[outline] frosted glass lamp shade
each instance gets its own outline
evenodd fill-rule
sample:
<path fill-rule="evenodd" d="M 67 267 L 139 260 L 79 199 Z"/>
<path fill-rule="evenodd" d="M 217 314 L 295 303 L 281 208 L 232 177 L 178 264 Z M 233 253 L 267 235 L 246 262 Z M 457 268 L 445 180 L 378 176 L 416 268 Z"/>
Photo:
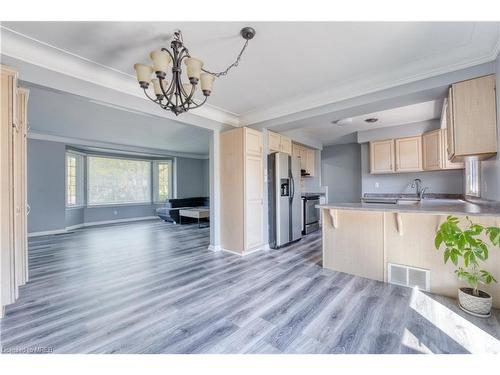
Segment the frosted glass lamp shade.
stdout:
<path fill-rule="evenodd" d="M 201 88 L 205 96 L 209 96 L 212 90 L 214 79 L 215 81 L 215 77 L 211 74 L 207 73 L 202 73 L 201 76 Z"/>
<path fill-rule="evenodd" d="M 151 77 L 153 72 L 153 68 L 150 66 L 142 64 L 135 64 L 134 66 L 135 72 L 136 70 L 137 79 L 139 83 L 142 88 L 148 88 L 149 84 L 151 81 Z"/>
<path fill-rule="evenodd" d="M 159 79 L 157 78 L 153 78 L 155 79 L 152 79 L 153 86 L 155 95 L 160 98 L 164 98 L 162 97 L 164 96 L 161 88 L 161 83 Z M 165 82 L 164 80 L 165 84 L 168 84 Z"/>
<path fill-rule="evenodd" d="M 171 62 L 171 58 L 169 54 L 167 52 L 160 50 L 156 50 L 150 53 L 150 57 L 153 62 L 153 69 L 157 76 L 164 78 Z"/>
<path fill-rule="evenodd" d="M 185 64 L 187 68 L 187 74 L 189 79 L 192 84 L 197 84 L 200 78 L 201 72 L 202 66 L 203 68 L 203 63 L 201 60 L 194 58 L 188 58 L 185 60 Z"/>

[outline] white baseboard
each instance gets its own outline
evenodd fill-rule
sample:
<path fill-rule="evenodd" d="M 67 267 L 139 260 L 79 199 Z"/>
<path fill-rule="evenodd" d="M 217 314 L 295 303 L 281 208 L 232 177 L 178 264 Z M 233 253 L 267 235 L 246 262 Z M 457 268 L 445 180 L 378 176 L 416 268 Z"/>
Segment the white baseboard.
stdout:
<path fill-rule="evenodd" d="M 129 218 L 121 219 L 109 220 L 103 221 L 89 222 L 83 224 L 83 227 L 87 227 L 94 226 L 109 224 L 118 223 L 130 222 L 148 220 L 156 219 L 160 220 L 158 216 L 149 216 L 145 217 L 141 217 Z"/>
<path fill-rule="evenodd" d="M 243 257 L 254 253 L 259 251 L 263 251 L 266 250 L 266 246 L 269 247 L 268 244 L 266 245 L 258 246 L 258 247 L 251 249 L 243 253 L 238 252 L 233 250 L 227 249 L 220 247 L 220 250 L 226 252 Z"/>
<path fill-rule="evenodd" d="M 220 245 L 209 245 L 208 248 L 208 250 L 216 252 L 221 251 L 222 249 Z"/>
<path fill-rule="evenodd" d="M 44 231 L 34 232 L 28 233 L 28 237 L 34 237 L 52 235 L 66 233 L 66 229 L 59 229 L 57 230 Z"/>
<path fill-rule="evenodd" d="M 145 217 L 140 217 L 120 219 L 101 221 L 91 222 L 70 226 L 63 229 L 54 230 L 28 233 L 28 237 L 33 237 L 50 235 L 61 234 L 65 233 L 72 230 L 79 229 L 84 227 L 88 227 L 108 224 L 128 222 L 132 222 L 145 220 L 160 219 L 156 216 L 149 216 Z"/>

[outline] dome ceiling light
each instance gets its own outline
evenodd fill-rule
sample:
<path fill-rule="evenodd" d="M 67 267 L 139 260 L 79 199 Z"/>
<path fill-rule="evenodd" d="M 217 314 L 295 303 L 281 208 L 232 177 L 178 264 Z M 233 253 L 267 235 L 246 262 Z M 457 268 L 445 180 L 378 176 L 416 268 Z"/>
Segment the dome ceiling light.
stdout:
<path fill-rule="evenodd" d="M 250 27 L 246 27 L 239 31 L 245 42 L 235 61 L 222 72 L 211 72 L 203 68 L 204 64 L 202 60 L 192 57 L 184 44 L 181 31 L 175 30 L 171 44 L 171 51 L 166 48 L 161 48 L 150 53 L 150 57 L 153 62 L 152 66 L 141 64 L 135 64 L 134 66 L 139 84 L 148 98 L 159 105 L 163 109 L 172 111 L 176 116 L 180 114 L 201 106 L 206 102 L 212 91 L 213 83 L 216 78 L 227 75 L 230 69 L 237 66 L 249 42 L 255 35 L 255 30 Z M 198 102 L 193 99 L 198 85 L 200 83 L 204 99 Z M 183 60 L 186 71 L 186 78 L 189 82 L 183 83 L 182 77 L 182 64 Z M 147 91 L 151 83 L 153 87 L 156 99 L 149 95 Z M 168 71 L 173 73 L 169 76 Z"/>

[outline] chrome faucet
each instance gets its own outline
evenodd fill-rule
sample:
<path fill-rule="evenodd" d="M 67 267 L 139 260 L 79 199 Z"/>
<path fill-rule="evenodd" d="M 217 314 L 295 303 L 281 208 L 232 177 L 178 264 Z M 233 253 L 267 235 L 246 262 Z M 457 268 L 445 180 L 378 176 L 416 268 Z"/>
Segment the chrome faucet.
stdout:
<path fill-rule="evenodd" d="M 415 188 L 415 192 L 416 194 L 421 200 L 424 199 L 424 195 L 428 187 L 422 187 L 422 183 L 421 179 L 417 178 L 413 180 L 410 186 L 411 188 Z"/>
<path fill-rule="evenodd" d="M 413 180 L 410 186 L 410 187 L 415 189 L 415 191 L 416 195 L 420 197 L 421 187 L 422 183 L 421 179 L 417 178 Z"/>

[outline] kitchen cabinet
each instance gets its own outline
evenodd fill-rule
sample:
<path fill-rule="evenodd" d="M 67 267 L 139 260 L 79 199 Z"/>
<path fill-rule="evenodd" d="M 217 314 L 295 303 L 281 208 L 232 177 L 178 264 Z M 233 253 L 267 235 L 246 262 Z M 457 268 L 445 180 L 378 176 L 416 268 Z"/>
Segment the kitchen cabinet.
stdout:
<path fill-rule="evenodd" d="M 446 110 L 447 124 L 448 149 L 449 159 L 454 162 L 462 161 L 465 156 L 477 156 L 481 159 L 486 159 L 496 154 L 497 150 L 496 89 L 495 85 L 496 79 L 495 74 L 456 83 L 451 86 L 449 90 L 447 112 Z"/>
<path fill-rule="evenodd" d="M 464 164 L 459 162 L 455 163 L 451 162 L 448 158 L 447 149 L 447 129 L 439 129 L 422 134 L 423 169 L 427 171 L 434 170 L 457 169 L 464 169 Z"/>
<path fill-rule="evenodd" d="M 315 168 L 316 160 L 315 156 L 316 150 L 293 142 L 292 147 L 292 155 L 297 156 L 300 160 L 301 171 L 302 170 L 310 176 L 315 176 Z"/>
<path fill-rule="evenodd" d="M 422 171 L 422 138 L 421 135 L 409 137 L 399 138 L 395 140 L 395 155 L 396 165 L 395 172 L 407 172 Z"/>
<path fill-rule="evenodd" d="M 369 146 L 370 150 L 370 171 L 372 174 L 387 173 L 393 173 L 395 170 L 395 166 L 394 139 L 388 139 L 387 140 L 371 141 Z"/>
<path fill-rule="evenodd" d="M 262 246 L 264 241 L 263 224 L 264 209 L 263 204 L 263 187 L 262 132 L 248 128 L 238 128 L 221 133 L 220 151 L 221 175 L 221 245 L 224 249 L 243 255 Z"/>
<path fill-rule="evenodd" d="M 19 287 L 27 282 L 28 272 L 27 266 L 26 193 L 26 143 L 27 121 L 27 109 L 28 91 L 17 87 L 18 76 L 15 69 L 1 65 L 1 96 L 0 149 L 0 185 L 0 278 L 0 304 L 1 316 L 4 311 L 4 306 L 13 303 L 17 299 Z"/>
<path fill-rule="evenodd" d="M 268 130 L 268 142 L 269 152 L 283 152 L 292 155 L 292 142 L 290 138 L 284 136 L 274 132 Z"/>

